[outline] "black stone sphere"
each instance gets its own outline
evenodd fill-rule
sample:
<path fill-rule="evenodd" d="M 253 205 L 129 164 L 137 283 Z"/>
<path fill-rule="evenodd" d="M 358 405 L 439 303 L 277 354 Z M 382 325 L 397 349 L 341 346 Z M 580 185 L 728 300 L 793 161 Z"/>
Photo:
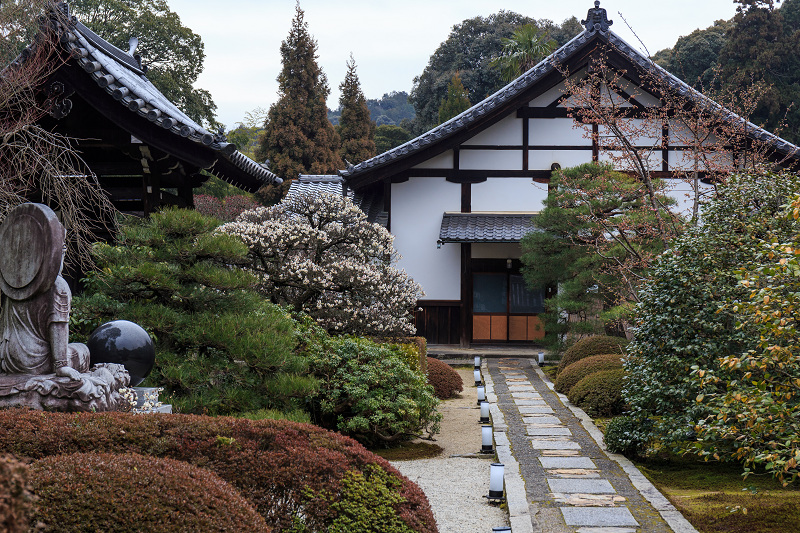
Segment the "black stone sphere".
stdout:
<path fill-rule="evenodd" d="M 113 363 L 122 364 L 130 375 L 130 386 L 137 386 L 148 376 L 154 364 L 155 358 L 155 350 L 152 340 L 146 331 L 135 323 L 123 320 L 117 320 L 102 325 L 92 332 L 87 343 L 90 353 L 90 365 L 101 363 Z"/>

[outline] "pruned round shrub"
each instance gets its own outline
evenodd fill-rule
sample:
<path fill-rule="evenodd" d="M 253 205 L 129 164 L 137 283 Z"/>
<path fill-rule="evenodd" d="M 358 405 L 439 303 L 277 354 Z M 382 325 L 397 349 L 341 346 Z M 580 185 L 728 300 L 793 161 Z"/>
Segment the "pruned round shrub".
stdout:
<path fill-rule="evenodd" d="M 602 335 L 585 337 L 577 342 L 565 351 L 559 363 L 558 370 L 558 375 L 568 366 L 577 361 L 593 355 L 610 354 L 618 353 L 622 354 L 628 343 L 627 339 L 620 337 L 614 337 Z"/>
<path fill-rule="evenodd" d="M 463 391 L 463 381 L 460 375 L 451 367 L 447 364 L 435 358 L 428 357 L 428 376 L 427 374 L 428 383 L 433 386 L 437 398 L 442 399 L 448 399 Z"/>
<path fill-rule="evenodd" d="M 645 435 L 648 428 L 643 428 L 639 422 L 633 418 L 628 416 L 617 416 L 610 420 L 607 425 L 604 437 L 604 441 L 608 450 L 613 453 L 619 453 L 631 458 L 635 458 L 644 455 L 646 446 Z"/>
<path fill-rule="evenodd" d="M 368 451 L 354 440 L 311 425 L 278 420 L 252 420 L 188 415 L 137 415 L 126 413 L 51 413 L 19 409 L 0 410 L 0 451 L 34 459 L 69 453 L 84 452 L 132 453 L 181 460 L 210 470 L 235 487 L 258 511 L 274 530 L 325 531 L 339 518 L 341 507 L 358 497 L 341 482 L 348 472 L 364 472 L 369 465 L 377 465 L 401 484 L 393 488 L 388 484 L 389 493 L 401 497 L 387 504 L 413 532 L 436 533 L 435 521 L 425 494 L 383 459 Z"/>
<path fill-rule="evenodd" d="M 155 531 L 165 532 L 192 531 L 271 532 L 264 519 L 235 488 L 210 471 L 178 460 L 143 456 L 138 454 L 76 453 L 67 455 L 55 455 L 41 459 L 31 466 L 31 479 L 34 491 L 41 500 L 33 517 L 50 525 L 45 531 L 84 532 L 91 523 L 91 529 L 104 532 Z"/>
<path fill-rule="evenodd" d="M 306 354 L 310 369 L 320 382 L 317 392 L 311 396 L 313 414 L 321 425 L 344 433 L 370 446 L 381 442 L 396 442 L 426 433 L 429 437 L 438 432 L 441 416 L 436 410 L 438 401 L 424 377 L 400 358 L 391 347 L 360 338 L 341 338 L 331 337 L 307 349 Z"/>
<path fill-rule="evenodd" d="M 20 533 L 28 531 L 29 518 L 32 512 L 34 504 L 36 498 L 32 492 L 28 478 L 28 466 L 9 455 L 2 455 L 0 459 L 0 531 L 11 533 Z"/>
<path fill-rule="evenodd" d="M 560 393 L 568 395 L 572 387 L 585 377 L 593 373 L 604 370 L 608 370 L 622 367 L 621 355 L 617 354 L 602 354 L 588 357 L 575 362 L 566 367 L 558 376 L 555 382 L 555 390 Z"/>
<path fill-rule="evenodd" d="M 622 393 L 624 369 L 613 369 L 593 373 L 579 381 L 571 390 L 568 397 L 571 402 L 582 409 L 589 415 L 593 417 L 607 417 L 621 414 L 624 404 Z"/>

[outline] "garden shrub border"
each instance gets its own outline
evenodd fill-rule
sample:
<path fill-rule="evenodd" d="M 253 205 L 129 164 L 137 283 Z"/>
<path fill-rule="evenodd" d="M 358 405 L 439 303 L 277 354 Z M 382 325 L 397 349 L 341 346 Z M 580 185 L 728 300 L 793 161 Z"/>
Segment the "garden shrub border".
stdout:
<path fill-rule="evenodd" d="M 61 454 L 91 451 L 117 453 L 131 452 L 149 456 L 172 458 L 209 469 L 239 490 L 275 530 L 290 529 L 300 522 L 311 531 L 325 530 L 338 517 L 333 503 L 347 498 L 341 483 L 347 472 L 364 472 L 368 465 L 376 465 L 402 482 L 396 490 L 403 500 L 392 505 L 396 515 L 416 533 L 436 533 L 436 524 L 427 498 L 421 490 L 386 461 L 365 449 L 354 440 L 311 425 L 278 420 L 252 420 L 191 415 L 136 415 L 125 413 L 51 413 L 21 409 L 0 410 L 0 452 L 35 459 Z M 325 498 L 315 498 L 312 494 L 325 494 Z"/>

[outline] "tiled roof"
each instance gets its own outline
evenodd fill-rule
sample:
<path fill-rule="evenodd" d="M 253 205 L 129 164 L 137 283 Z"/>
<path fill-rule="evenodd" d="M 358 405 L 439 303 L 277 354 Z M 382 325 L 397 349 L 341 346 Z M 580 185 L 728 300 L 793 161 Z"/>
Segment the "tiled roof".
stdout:
<path fill-rule="evenodd" d="M 653 73 L 665 82 L 669 87 L 700 105 L 721 111 L 726 119 L 746 125 L 746 130 L 750 136 L 769 144 L 777 151 L 785 156 L 800 160 L 800 148 L 777 136 L 745 120 L 697 91 L 647 58 L 610 30 L 592 28 L 585 30 L 518 78 L 487 98 L 444 123 L 409 141 L 359 164 L 338 172 L 346 178 L 353 178 L 363 173 L 394 163 L 467 129 L 475 123 L 503 106 L 506 102 L 519 96 L 548 74 L 555 70 L 555 65 L 563 64 L 572 54 L 594 39 L 602 40 L 608 43 L 642 69 Z"/>
<path fill-rule="evenodd" d="M 281 179 L 237 150 L 235 145 L 227 142 L 224 136 L 210 132 L 190 118 L 162 94 L 147 78 L 138 58 L 110 44 L 69 14 L 67 2 L 58 2 L 51 13 L 50 19 L 51 27 L 59 34 L 60 43 L 76 62 L 108 95 L 130 111 L 177 136 L 185 138 L 215 153 L 217 159 L 205 169 L 218 177 L 253 192 L 265 184 L 280 183 Z M 24 61 L 30 52 L 24 52 L 16 61 Z M 236 179 L 231 178 L 230 173 L 237 173 Z"/>
<path fill-rule="evenodd" d="M 533 220 L 537 213 L 451 213 L 445 212 L 443 216 L 439 238 L 439 243 L 457 243 L 461 242 L 476 243 L 519 243 L 523 236 L 534 231 L 540 231 L 535 226 Z"/>
<path fill-rule="evenodd" d="M 369 222 L 374 222 L 386 227 L 388 223 L 388 214 L 383 208 L 383 198 L 379 193 L 366 191 L 356 193 L 347 187 L 343 177 L 336 175 L 300 175 L 298 179 L 292 181 L 286 199 L 293 198 L 302 194 L 320 194 L 325 193 L 339 195 L 345 195 L 352 200 L 355 205 L 364 212 Z"/>

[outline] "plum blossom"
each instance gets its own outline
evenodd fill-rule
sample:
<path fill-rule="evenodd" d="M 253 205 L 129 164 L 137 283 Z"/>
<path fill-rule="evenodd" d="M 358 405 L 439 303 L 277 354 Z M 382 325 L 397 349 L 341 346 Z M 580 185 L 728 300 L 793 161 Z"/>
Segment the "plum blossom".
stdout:
<path fill-rule="evenodd" d="M 347 198 L 330 194 L 293 196 L 277 206 L 257 208 L 242 212 L 235 221 L 223 225 L 218 230 L 239 237 L 249 246 L 250 268 L 259 278 L 261 292 L 275 303 L 289 306 L 310 315 L 330 332 L 375 335 L 407 335 L 416 332 L 412 322 L 415 304 L 423 295 L 421 287 L 395 265 L 399 257 L 393 247 L 393 236 L 382 226 L 368 222 L 366 215 Z"/>

